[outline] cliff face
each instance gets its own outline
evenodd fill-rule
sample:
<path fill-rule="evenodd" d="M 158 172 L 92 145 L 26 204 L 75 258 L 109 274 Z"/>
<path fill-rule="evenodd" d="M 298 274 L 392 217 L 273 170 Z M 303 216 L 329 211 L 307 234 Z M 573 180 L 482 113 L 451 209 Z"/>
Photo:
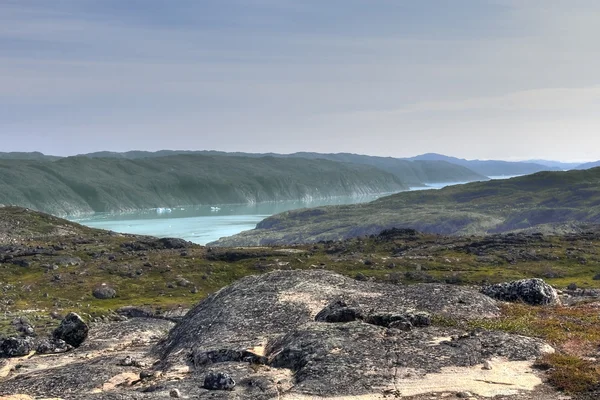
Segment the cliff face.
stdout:
<path fill-rule="evenodd" d="M 395 175 L 368 166 L 340 163 L 323 160 L 229 157 L 190 155 L 178 155 L 151 159 L 129 160 L 76 157 L 62 159 L 54 162 L 22 161 L 0 161 L 0 204 L 18 205 L 59 215 L 74 215 L 97 212 L 115 212 L 158 207 L 171 207 L 183 205 L 250 203 L 268 201 L 303 199 L 396 192 L 408 188 Z"/>

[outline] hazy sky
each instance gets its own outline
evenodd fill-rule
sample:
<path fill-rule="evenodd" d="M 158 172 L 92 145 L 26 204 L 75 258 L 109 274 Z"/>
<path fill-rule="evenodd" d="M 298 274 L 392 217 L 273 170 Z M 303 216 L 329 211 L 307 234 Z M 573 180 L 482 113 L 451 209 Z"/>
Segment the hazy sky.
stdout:
<path fill-rule="evenodd" d="M 600 160 L 600 0 L 123 0 L 0 0 L 0 151 L 42 151 L 49 154 L 65 155 L 102 150 L 210 149 L 257 152 L 351 152 L 376 155 L 409 156 L 431 151 L 468 158 Z"/>

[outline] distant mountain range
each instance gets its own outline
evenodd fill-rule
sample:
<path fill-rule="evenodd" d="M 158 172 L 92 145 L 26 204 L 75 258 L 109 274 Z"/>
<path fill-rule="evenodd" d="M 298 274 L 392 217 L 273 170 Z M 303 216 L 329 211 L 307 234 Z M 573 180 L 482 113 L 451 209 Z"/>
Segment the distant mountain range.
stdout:
<path fill-rule="evenodd" d="M 304 152 L 289 154 L 276 154 L 230 153 L 215 151 L 182 151 L 164 150 L 159 152 L 132 151 L 123 153 L 99 152 L 64 158 L 33 152 L 0 153 L 0 203 L 23 206 L 60 215 L 68 215 L 101 211 L 116 211 L 195 204 L 237 203 L 396 192 L 435 183 L 460 183 L 486 180 L 490 177 L 524 175 L 546 170 L 558 170 L 573 165 L 549 161 L 531 162 L 510 162 L 498 160 L 468 160 L 431 153 L 406 159 L 345 153 L 327 154 Z M 599 162 L 575 166 L 581 170 L 600 164 Z"/>
<path fill-rule="evenodd" d="M 311 159 L 320 158 L 338 161 L 351 162 L 376 166 L 383 169 L 398 169 L 400 164 L 393 160 L 416 161 L 442 161 L 467 168 L 479 175 L 487 176 L 518 175 L 528 174 L 546 170 L 560 170 L 585 169 L 600 165 L 600 161 L 588 163 L 568 163 L 551 160 L 535 159 L 524 161 L 485 160 L 468 160 L 435 153 L 429 153 L 407 158 L 380 157 L 346 153 L 327 154 L 311 152 L 301 152 L 289 154 L 228 152 L 209 150 L 190 151 L 186 150 L 162 150 L 154 152 L 144 151 L 112 152 L 102 151 L 77 155 L 92 158 L 105 158 L 138 159 L 170 156 L 186 154 L 215 155 L 249 157 L 284 157 L 307 158 Z M 20 159 L 53 161 L 63 157 L 46 155 L 39 152 L 20 152 L 4 153 L 0 152 L 0 159 Z"/>
<path fill-rule="evenodd" d="M 547 170 L 560 170 L 564 169 L 556 166 L 551 166 L 530 162 L 513 162 L 498 160 L 469 160 L 452 157 L 434 153 L 429 153 L 413 157 L 408 159 L 412 160 L 445 161 L 454 164 L 466 167 L 477 173 L 490 177 L 499 176 L 505 176 L 526 175 Z"/>

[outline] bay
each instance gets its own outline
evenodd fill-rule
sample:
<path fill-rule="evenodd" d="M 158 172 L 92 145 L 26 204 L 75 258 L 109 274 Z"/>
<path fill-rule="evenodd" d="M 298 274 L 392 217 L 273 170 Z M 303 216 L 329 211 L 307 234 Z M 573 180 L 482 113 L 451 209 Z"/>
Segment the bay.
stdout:
<path fill-rule="evenodd" d="M 257 223 L 272 215 L 290 210 L 328 205 L 352 204 L 368 202 L 389 194 L 385 193 L 377 195 L 356 197 L 344 196 L 326 199 L 318 199 L 307 201 L 286 201 L 233 205 L 210 205 L 170 208 L 161 208 L 137 211 L 130 213 L 98 213 L 88 217 L 71 220 L 90 227 L 125 233 L 163 237 L 177 237 L 202 245 L 226 236 L 230 236 L 246 230 L 254 229 Z M 466 182 L 455 182 L 451 183 L 432 183 L 427 186 L 411 188 L 410 190 L 419 190 L 440 189 L 449 185 L 462 184 Z M 513 176 L 498 176 L 490 179 L 507 179 Z"/>

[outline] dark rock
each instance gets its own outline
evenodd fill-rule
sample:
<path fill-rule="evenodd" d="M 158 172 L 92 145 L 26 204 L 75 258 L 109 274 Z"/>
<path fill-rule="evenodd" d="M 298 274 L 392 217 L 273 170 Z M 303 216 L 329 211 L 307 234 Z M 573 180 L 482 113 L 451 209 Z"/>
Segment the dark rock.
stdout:
<path fill-rule="evenodd" d="M 368 281 L 368 277 L 362 273 L 360 272 L 355 275 L 355 280 L 360 281 Z"/>
<path fill-rule="evenodd" d="M 420 327 L 429 326 L 431 323 L 431 319 L 429 314 L 424 312 L 407 312 L 399 314 L 383 313 L 376 313 L 369 315 L 365 318 L 365 322 L 375 325 L 404 330 L 409 330 L 413 327 Z"/>
<path fill-rule="evenodd" d="M 139 373 L 140 380 L 148 380 L 153 379 L 157 376 L 157 372 L 155 371 L 148 370 L 144 370 Z"/>
<path fill-rule="evenodd" d="M 486 286 L 481 291 L 482 293 L 498 300 L 513 302 L 520 301 L 533 305 L 546 305 L 559 304 L 560 300 L 557 295 L 556 290 L 539 278 L 534 278 Z"/>
<path fill-rule="evenodd" d="M 344 300 L 338 299 L 329 304 L 315 316 L 315 321 L 334 323 L 343 322 L 350 322 L 358 319 L 362 319 L 362 314 L 360 310 L 357 306 L 349 306 Z"/>
<path fill-rule="evenodd" d="M 54 339 L 59 339 L 74 347 L 79 347 L 84 342 L 88 335 L 89 327 L 78 314 L 71 312 L 62 320 L 60 325 L 54 330 L 53 335 Z"/>
<path fill-rule="evenodd" d="M 117 293 L 116 290 L 109 286 L 105 284 L 103 284 L 93 289 L 92 294 L 95 298 L 100 299 L 110 299 L 116 297 Z"/>
<path fill-rule="evenodd" d="M 158 240 L 166 249 L 184 249 L 189 247 L 193 245 L 192 243 L 178 238 L 162 238 Z"/>
<path fill-rule="evenodd" d="M 209 390 L 233 390 L 236 384 L 232 377 L 226 373 L 220 372 L 209 372 L 205 377 L 203 387 Z"/>
<path fill-rule="evenodd" d="M 578 287 L 576 283 L 570 283 L 567 287 L 567 289 L 572 291 L 577 290 Z"/>
<path fill-rule="evenodd" d="M 116 313 L 127 318 L 152 318 L 156 317 L 155 313 L 150 309 L 140 307 L 132 306 L 125 306 L 116 310 Z"/>
<path fill-rule="evenodd" d="M 59 339 L 43 339 L 38 342 L 36 349 L 36 353 L 41 354 L 50 354 L 63 353 L 72 349 L 72 347 L 63 340 Z"/>
<path fill-rule="evenodd" d="M 413 240 L 418 238 L 419 234 L 416 230 L 412 229 L 398 228 L 387 229 L 382 231 L 378 234 L 377 239 L 381 241 L 391 241 L 401 239 L 409 240 L 413 239 Z"/>
<path fill-rule="evenodd" d="M 197 350 L 193 351 L 190 356 L 190 360 L 195 367 L 206 366 L 214 363 L 235 362 L 245 362 L 253 364 L 267 364 L 267 358 L 256 354 L 246 350 L 238 350 L 222 349 L 220 350 L 203 351 Z"/>
<path fill-rule="evenodd" d="M 31 262 L 29 260 L 23 259 L 15 259 L 11 261 L 12 263 L 13 264 L 22 267 L 29 267 L 31 266 Z"/>
<path fill-rule="evenodd" d="M 34 345 L 33 340 L 29 337 L 8 337 L 10 338 L 0 339 L 0 357 L 18 357 L 27 355 L 34 349 Z"/>

